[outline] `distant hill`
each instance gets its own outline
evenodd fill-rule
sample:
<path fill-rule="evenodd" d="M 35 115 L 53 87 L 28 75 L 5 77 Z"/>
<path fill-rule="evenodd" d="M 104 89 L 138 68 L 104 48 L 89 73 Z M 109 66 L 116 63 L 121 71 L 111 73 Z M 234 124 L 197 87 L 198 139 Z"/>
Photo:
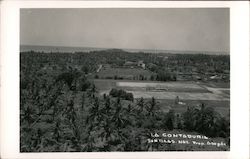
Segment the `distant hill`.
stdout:
<path fill-rule="evenodd" d="M 118 48 L 107 48 L 89 47 L 75 47 L 57 46 L 52 46 L 26 45 L 21 45 L 20 48 L 20 52 L 31 51 L 31 50 L 35 51 L 46 52 L 44 53 L 55 52 L 67 52 L 71 53 L 78 52 L 88 52 L 92 51 L 109 50 L 107 49 L 114 50 L 123 50 L 129 52 L 136 52 L 155 53 L 164 53 L 181 54 L 201 54 L 220 55 L 229 55 L 229 53 L 227 52 L 218 52 L 200 51 L 195 51 L 185 50 L 187 51 L 179 50 L 164 50 L 146 49 L 136 49 Z"/>

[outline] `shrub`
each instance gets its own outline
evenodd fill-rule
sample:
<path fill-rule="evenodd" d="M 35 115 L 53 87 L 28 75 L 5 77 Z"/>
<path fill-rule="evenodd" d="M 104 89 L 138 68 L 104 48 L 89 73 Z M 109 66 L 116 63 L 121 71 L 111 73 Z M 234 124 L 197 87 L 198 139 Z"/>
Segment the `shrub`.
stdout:
<path fill-rule="evenodd" d="M 114 89 L 114 88 L 110 91 L 109 95 L 113 97 L 119 97 L 123 99 L 133 101 L 134 100 L 133 95 L 132 93 L 128 93 L 125 91 L 121 89 L 117 90 L 119 89 Z"/>

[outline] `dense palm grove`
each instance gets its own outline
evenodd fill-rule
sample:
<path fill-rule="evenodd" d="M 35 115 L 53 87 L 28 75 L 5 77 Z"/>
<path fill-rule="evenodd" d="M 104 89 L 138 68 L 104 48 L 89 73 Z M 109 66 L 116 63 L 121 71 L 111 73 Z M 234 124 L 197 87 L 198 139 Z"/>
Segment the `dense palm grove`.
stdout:
<path fill-rule="evenodd" d="M 229 138 L 230 134 L 229 125 L 229 119 L 221 116 L 210 107 L 206 107 L 202 102 L 199 107 L 195 107 L 189 106 L 185 113 L 181 114 L 177 114 L 173 111 L 165 112 L 160 108 L 157 101 L 154 97 L 151 99 L 134 99 L 132 94 L 127 93 L 123 90 L 113 90 L 108 94 L 100 95 L 94 84 L 88 78 L 88 72 L 94 71 L 96 66 L 93 61 L 101 57 L 95 56 L 91 57 L 87 57 L 86 63 L 82 64 L 81 71 L 69 66 L 72 61 L 66 61 L 70 58 L 65 58 L 63 54 L 54 59 L 48 55 L 35 55 L 39 53 L 34 53 L 26 56 L 21 54 L 20 101 L 20 148 L 21 152 L 46 152 L 50 151 L 57 152 L 75 151 L 79 152 L 102 151 L 146 151 L 189 150 L 191 148 L 181 148 L 172 144 L 148 143 L 146 139 L 150 138 L 150 133 L 158 131 L 171 131 L 175 130 L 189 132 L 196 132 L 212 138 L 221 137 L 229 144 Z M 55 68 L 53 69 L 43 69 L 48 62 Z"/>

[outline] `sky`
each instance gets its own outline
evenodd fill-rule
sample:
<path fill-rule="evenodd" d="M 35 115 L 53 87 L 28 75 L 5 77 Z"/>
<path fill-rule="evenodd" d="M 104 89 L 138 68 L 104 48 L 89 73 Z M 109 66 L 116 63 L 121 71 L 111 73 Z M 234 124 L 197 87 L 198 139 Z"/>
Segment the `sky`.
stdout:
<path fill-rule="evenodd" d="M 229 24 L 229 9 L 225 8 L 187 8 L 183 9 L 173 8 L 145 8 L 130 9 L 124 8 L 90 8 L 84 9 L 21 9 L 20 16 L 20 45 L 27 45 L 63 46 L 76 47 L 88 47 L 111 48 L 144 49 L 169 50 L 179 50 L 221 52 L 229 52 L 229 35 L 230 31 Z"/>

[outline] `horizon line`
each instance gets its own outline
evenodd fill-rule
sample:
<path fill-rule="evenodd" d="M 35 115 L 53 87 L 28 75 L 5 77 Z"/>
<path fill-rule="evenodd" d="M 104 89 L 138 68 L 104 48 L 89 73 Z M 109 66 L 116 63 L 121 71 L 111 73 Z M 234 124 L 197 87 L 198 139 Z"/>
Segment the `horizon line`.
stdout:
<path fill-rule="evenodd" d="M 202 50 L 204 51 L 200 50 L 186 50 L 170 49 L 161 49 L 163 48 L 159 49 L 145 48 L 141 49 L 137 48 L 123 48 L 109 47 L 93 46 L 70 46 L 54 45 L 40 45 L 24 44 L 20 44 L 20 48 L 22 46 L 30 46 L 47 47 L 59 47 L 76 48 L 85 48 L 102 49 L 106 49 L 104 50 L 113 49 L 130 50 L 138 50 L 138 51 L 142 50 L 153 51 L 153 50 L 157 51 L 174 51 L 173 53 L 189 52 L 188 53 L 191 54 L 190 52 L 194 52 L 194 54 L 199 53 L 211 53 L 209 54 L 215 53 L 213 54 L 219 55 L 219 54 L 215 54 L 217 53 L 224 53 L 220 55 L 224 55 L 230 55 L 230 51 L 212 51 Z M 159 52 L 157 53 L 161 53 L 163 52 Z M 169 53 L 171 52 L 167 52 Z"/>

